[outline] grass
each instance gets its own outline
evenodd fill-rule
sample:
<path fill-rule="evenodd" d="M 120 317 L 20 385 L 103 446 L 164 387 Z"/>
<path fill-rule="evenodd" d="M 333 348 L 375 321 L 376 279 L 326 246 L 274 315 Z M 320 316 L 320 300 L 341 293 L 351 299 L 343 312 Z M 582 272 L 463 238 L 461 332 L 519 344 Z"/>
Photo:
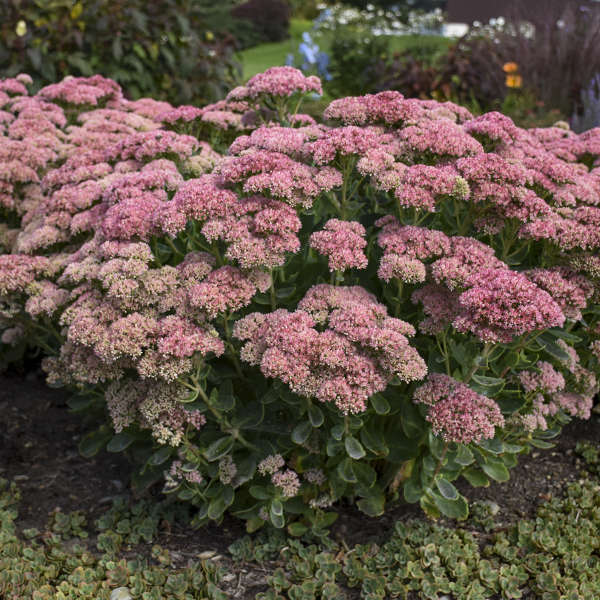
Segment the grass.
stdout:
<path fill-rule="evenodd" d="M 262 44 L 248 49 L 240 53 L 241 60 L 243 67 L 243 73 L 244 81 L 258 73 L 263 71 L 272 66 L 277 66 L 285 64 L 287 54 L 296 52 L 302 37 L 302 33 L 309 31 L 312 27 L 312 21 L 300 19 L 292 19 L 290 25 L 290 39 L 280 42 Z"/>
<path fill-rule="evenodd" d="M 292 19 L 290 23 L 290 38 L 281 42 L 262 44 L 240 52 L 240 57 L 243 68 L 243 77 L 244 81 L 256 74 L 265 70 L 270 67 L 284 65 L 288 54 L 297 52 L 298 46 L 302 38 L 302 33 L 312 30 L 312 21 L 304 19 Z M 433 35 L 409 35 L 407 36 L 389 36 L 389 47 L 390 53 L 400 52 L 410 48 L 439 49 L 442 53 L 453 41 L 449 39 Z M 324 52 L 329 52 L 331 40 L 331 34 L 325 34 L 312 37 Z"/>

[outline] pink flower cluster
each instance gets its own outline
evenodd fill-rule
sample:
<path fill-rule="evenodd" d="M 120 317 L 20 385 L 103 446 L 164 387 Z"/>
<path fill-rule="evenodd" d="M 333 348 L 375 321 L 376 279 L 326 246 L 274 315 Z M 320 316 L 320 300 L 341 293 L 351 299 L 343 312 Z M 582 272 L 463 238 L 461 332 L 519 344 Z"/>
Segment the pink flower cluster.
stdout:
<path fill-rule="evenodd" d="M 427 419 L 432 425 L 434 433 L 441 436 L 446 442 L 453 442 L 466 444 L 496 437 L 494 428 L 504 426 L 504 418 L 498 406 L 493 400 L 475 392 L 466 384 L 444 374 L 432 373 L 424 384 L 415 390 L 413 397 L 414 402 L 425 404 L 429 407 Z"/>
<path fill-rule="evenodd" d="M 383 391 L 393 376 L 405 381 L 419 380 L 425 376 L 427 369 L 417 351 L 409 345 L 407 336 L 414 334 L 414 329 L 407 323 L 388 316 L 385 306 L 377 303 L 373 296 L 360 287 L 339 287 L 320 285 L 312 287 L 293 313 L 280 309 L 268 314 L 252 313 L 235 324 L 234 335 L 245 343 L 241 352 L 242 360 L 259 367 L 266 377 L 278 378 L 289 386 L 297 394 L 333 403 L 344 413 L 358 413 L 365 410 L 367 398 L 377 392 Z"/>
<path fill-rule="evenodd" d="M 593 296 L 595 289 L 588 279 L 565 267 L 554 267 L 550 269 L 535 269 L 525 272 L 527 278 L 549 294 L 559 306 L 567 319 L 578 320 L 582 318 L 581 310 L 586 308 L 589 299 Z"/>
<path fill-rule="evenodd" d="M 122 92 L 117 83 L 112 80 L 103 77 L 99 75 L 87 78 L 83 77 L 67 77 L 60 83 L 48 85 L 40 90 L 39 94 L 43 99 L 61 102 L 67 104 L 96 106 L 100 103 L 110 101 L 108 100 L 118 101 L 122 99 Z"/>
<path fill-rule="evenodd" d="M 288 97 L 296 94 L 304 94 L 312 92 L 322 95 L 323 91 L 320 80 L 314 76 L 307 77 L 299 70 L 289 66 L 280 66 L 271 68 L 252 77 L 245 86 L 237 87 L 228 94 L 227 100 L 236 100 L 255 99 L 261 95 L 272 96 Z"/>
<path fill-rule="evenodd" d="M 296 213 L 290 206 L 278 200 L 255 196 L 239 200 L 234 192 L 221 185 L 217 176 L 206 175 L 197 179 L 192 179 L 185 182 L 173 197 L 172 203 L 177 214 L 185 215 L 186 219 L 192 219 L 203 222 L 202 233 L 209 242 L 221 240 L 227 244 L 226 257 L 248 269 L 259 267 L 271 268 L 283 264 L 287 252 L 297 252 L 300 246 L 297 234 L 301 227 L 301 223 Z"/>
<path fill-rule="evenodd" d="M 331 271 L 341 271 L 351 268 L 364 269 L 369 262 L 363 251 L 368 242 L 364 239 L 366 233 L 365 229 L 360 223 L 343 221 L 336 219 L 331 219 L 325 223 L 323 230 L 314 232 L 310 238 L 310 245 L 318 252 L 329 258 L 329 267 Z"/>
<path fill-rule="evenodd" d="M 427 119 L 447 118 L 452 121 L 464 122 L 472 118 L 471 112 L 451 102 L 441 103 L 416 99 L 406 99 L 400 92 L 386 91 L 373 95 L 369 94 L 358 97 L 348 97 L 335 100 L 325 109 L 324 114 L 325 119 L 339 121 L 348 125 L 374 125 L 399 126 Z"/>
<path fill-rule="evenodd" d="M 549 294 L 532 283 L 522 274 L 507 269 L 485 268 L 468 277 L 466 282 L 468 289 L 459 296 L 460 314 L 453 322 L 454 327 L 461 332 L 470 332 L 485 341 L 509 343 L 516 336 L 553 327 L 561 327 L 564 323 L 565 317 L 560 307 Z"/>
<path fill-rule="evenodd" d="M 295 207 L 299 205 L 305 208 L 309 208 L 316 197 L 341 185 L 342 181 L 341 173 L 332 167 L 317 168 L 297 161 L 282 153 L 257 149 L 248 151 L 239 156 L 228 157 L 218 166 L 217 171 L 225 185 L 233 186 L 241 184 L 242 192 L 246 194 L 260 194 L 282 200 Z"/>
<path fill-rule="evenodd" d="M 536 371 L 524 371 L 519 374 L 519 379 L 525 391 L 533 395 L 530 409 L 519 417 L 518 421 L 526 430 L 533 431 L 537 429 L 544 430 L 548 428 L 548 419 L 560 413 L 585 419 L 589 419 L 594 400 L 599 388 L 596 374 L 582 367 L 576 351 L 560 340 L 559 344 L 565 352 L 569 355 L 569 359 L 561 364 L 564 374 L 556 370 L 549 362 L 538 362 Z"/>
<path fill-rule="evenodd" d="M 234 300 L 240 292 L 239 283 L 244 280 L 253 292 L 257 289 L 240 275 L 236 280 L 216 281 L 221 271 L 212 271 L 213 257 L 192 253 L 177 267 L 166 266 L 153 268 L 151 263 L 153 256 L 148 246 L 142 243 L 103 242 L 95 240 L 85 245 L 72 257 L 59 281 L 60 285 L 73 287 L 70 306 L 63 311 L 60 321 L 67 341 L 62 347 L 60 359 L 49 364 L 52 377 L 79 383 L 90 383 L 112 379 L 125 369 L 136 369 L 141 379 L 153 378 L 170 382 L 189 372 L 196 357 L 223 354 L 224 343 L 208 320 L 220 309 L 233 309 L 231 305 L 216 305 L 206 297 L 200 306 L 197 287 L 205 279 L 237 308 L 250 301 L 246 294 L 243 300 Z"/>

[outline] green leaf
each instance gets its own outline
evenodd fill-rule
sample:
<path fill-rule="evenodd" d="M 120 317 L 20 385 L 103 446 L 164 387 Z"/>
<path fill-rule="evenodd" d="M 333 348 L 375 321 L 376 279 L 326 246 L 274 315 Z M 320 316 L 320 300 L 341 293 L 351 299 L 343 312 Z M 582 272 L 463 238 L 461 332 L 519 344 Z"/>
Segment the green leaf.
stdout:
<path fill-rule="evenodd" d="M 233 446 L 235 442 L 234 438 L 231 436 L 226 436 L 219 439 L 214 442 L 204 451 L 204 455 L 206 459 L 210 462 L 216 461 L 229 453 Z"/>
<path fill-rule="evenodd" d="M 415 438 L 421 435 L 422 431 L 423 431 L 424 421 L 415 405 L 410 401 L 403 401 L 400 412 L 401 422 L 402 429 L 408 438 Z"/>
<path fill-rule="evenodd" d="M 377 476 L 377 474 L 373 468 L 367 464 L 358 462 L 354 463 L 352 468 L 354 473 L 357 477 L 358 483 L 366 489 L 371 488 L 375 483 Z"/>
<path fill-rule="evenodd" d="M 421 508 L 426 515 L 430 518 L 436 520 L 441 516 L 440 510 L 438 508 L 431 497 L 425 494 L 420 497 L 419 502 Z"/>
<path fill-rule="evenodd" d="M 385 442 L 384 438 L 380 429 L 370 423 L 369 423 L 360 430 L 360 438 L 363 445 L 371 452 L 376 455 L 384 457 L 388 455 L 389 449 Z"/>
<path fill-rule="evenodd" d="M 481 440 L 478 444 L 480 447 L 493 454 L 499 455 L 503 453 L 504 447 L 502 441 L 496 438 L 491 439 L 485 439 Z"/>
<path fill-rule="evenodd" d="M 124 450 L 132 444 L 135 440 L 134 436 L 126 432 L 120 432 L 113 437 L 108 443 L 106 449 L 110 452 L 115 453 L 120 452 Z"/>
<path fill-rule="evenodd" d="M 370 397 L 370 401 L 376 413 L 380 415 L 387 415 L 390 411 L 390 405 L 387 399 L 383 395 L 379 394 L 375 394 Z"/>
<path fill-rule="evenodd" d="M 150 465 L 157 466 L 162 464 L 167 461 L 173 452 L 173 448 L 169 446 L 164 446 L 155 452 L 149 457 L 148 462 Z"/>
<path fill-rule="evenodd" d="M 560 361 L 568 361 L 570 358 L 568 353 L 554 342 L 553 336 L 546 333 L 540 335 L 536 340 L 543 348 L 546 353 Z"/>
<path fill-rule="evenodd" d="M 475 467 L 471 467 L 462 471 L 462 476 L 474 487 L 489 487 L 490 482 L 487 476 L 479 469 Z"/>
<path fill-rule="evenodd" d="M 460 520 L 463 520 L 467 518 L 469 513 L 468 506 L 466 499 L 459 494 L 456 499 L 449 499 L 442 496 L 433 491 L 432 490 L 429 494 L 435 505 L 443 515 L 449 518 Z"/>
<path fill-rule="evenodd" d="M 271 512 L 274 514 L 279 515 L 283 515 L 283 505 L 281 501 L 277 499 L 274 499 L 271 504 Z"/>
<path fill-rule="evenodd" d="M 455 462 L 463 466 L 467 466 L 473 463 L 474 459 L 473 453 L 469 449 L 469 448 L 464 445 L 460 444 L 454 458 Z"/>
<path fill-rule="evenodd" d="M 80 454 L 86 458 L 90 458 L 96 454 L 107 442 L 111 435 L 110 431 L 106 428 L 102 428 L 90 433 L 83 437 L 78 446 Z"/>
<path fill-rule="evenodd" d="M 385 502 L 385 498 L 383 494 L 365 498 L 364 498 L 357 501 L 357 506 L 361 511 L 369 516 L 374 517 L 381 516 L 384 512 Z"/>
<path fill-rule="evenodd" d="M 353 467 L 353 463 L 352 459 L 348 458 L 344 458 L 337 466 L 337 472 L 340 478 L 344 481 L 348 483 L 357 483 L 358 480 L 354 472 Z"/>
<path fill-rule="evenodd" d="M 207 517 L 212 520 L 217 520 L 221 518 L 228 507 L 233 503 L 234 497 L 233 490 L 229 487 L 224 487 L 222 491 L 215 497 L 211 501 L 208 506 Z"/>
<path fill-rule="evenodd" d="M 295 537 L 299 537 L 305 534 L 308 530 L 307 526 L 300 522 L 296 522 L 289 524 L 287 529 L 289 534 Z"/>
<path fill-rule="evenodd" d="M 195 496 L 197 492 L 195 489 L 189 488 L 184 488 L 179 491 L 177 495 L 177 499 L 187 502 L 193 499 Z"/>
<path fill-rule="evenodd" d="M 535 438 L 531 438 L 529 441 L 530 444 L 535 447 L 541 449 L 548 449 L 552 448 L 556 445 L 555 444 L 550 442 L 547 442 L 543 440 Z"/>
<path fill-rule="evenodd" d="M 472 379 L 478 386 L 471 386 L 477 391 L 484 394 L 489 397 L 493 397 L 500 393 L 504 387 L 506 382 L 504 378 L 496 378 L 473 374 Z"/>
<path fill-rule="evenodd" d="M 344 441 L 346 451 L 349 456 L 355 460 L 359 460 L 364 457 L 366 453 L 361 443 L 355 437 L 351 436 L 347 436 Z"/>
<path fill-rule="evenodd" d="M 221 384 L 219 388 L 218 395 L 218 401 L 213 403 L 216 408 L 225 412 L 229 411 L 233 409 L 235 405 L 235 399 L 233 389 L 233 382 L 229 379 L 225 379 Z"/>
<path fill-rule="evenodd" d="M 504 482 L 508 481 L 510 477 L 509 472 L 505 465 L 501 462 L 497 461 L 489 461 L 486 463 L 482 463 L 480 466 L 484 473 L 496 481 L 500 482 Z"/>
<path fill-rule="evenodd" d="M 423 495 L 423 489 L 421 485 L 417 479 L 411 478 L 404 483 L 403 490 L 405 500 L 409 503 L 414 503 L 420 500 Z"/>
<path fill-rule="evenodd" d="M 278 288 L 276 291 L 276 297 L 279 299 L 284 300 L 288 299 L 292 297 L 296 289 L 294 285 L 290 287 Z"/>
<path fill-rule="evenodd" d="M 547 333 L 553 336 L 564 340 L 569 342 L 573 344 L 579 344 L 583 339 L 574 334 L 563 329 L 557 328 L 547 329 Z"/>
<path fill-rule="evenodd" d="M 458 490 L 456 488 L 453 484 L 442 477 L 439 477 L 435 482 L 438 489 L 440 493 L 445 499 L 452 500 L 456 500 L 459 496 Z"/>
<path fill-rule="evenodd" d="M 301 445 L 307 440 L 310 435 L 312 431 L 312 426 L 310 421 L 304 421 L 297 425 L 293 430 L 291 434 L 291 438 L 294 443 Z"/>
<path fill-rule="evenodd" d="M 265 487 L 259 486 L 253 485 L 255 486 L 250 486 L 249 491 L 250 495 L 255 498 L 259 500 L 265 500 L 271 497 L 268 491 Z"/>
<path fill-rule="evenodd" d="M 331 431 L 331 435 L 335 440 L 340 441 L 342 439 L 344 431 L 344 426 L 341 424 L 339 424 L 332 427 Z"/>
<path fill-rule="evenodd" d="M 89 395 L 84 396 L 73 396 L 66 401 L 71 411 L 75 412 L 79 412 L 88 409 L 96 400 L 95 396 Z"/>
<path fill-rule="evenodd" d="M 401 432 L 397 432 L 395 437 L 391 431 L 390 433 L 386 438 L 386 442 L 389 449 L 387 460 L 392 463 L 402 463 L 415 457 L 419 454 L 420 448 L 416 441 L 404 438 Z"/>
<path fill-rule="evenodd" d="M 321 426 L 324 422 L 324 418 L 323 411 L 317 406 L 311 403 L 308 409 L 308 414 L 312 427 L 317 428 Z"/>

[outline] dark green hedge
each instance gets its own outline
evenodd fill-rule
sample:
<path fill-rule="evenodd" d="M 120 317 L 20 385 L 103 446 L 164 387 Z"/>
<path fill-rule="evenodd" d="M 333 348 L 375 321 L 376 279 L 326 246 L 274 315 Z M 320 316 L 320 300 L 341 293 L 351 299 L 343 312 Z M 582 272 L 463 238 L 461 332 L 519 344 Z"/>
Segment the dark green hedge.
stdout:
<path fill-rule="evenodd" d="M 87 76 L 98 73 L 116 80 L 130 98 L 149 96 L 174 103 L 209 102 L 221 97 L 240 70 L 233 57 L 233 39 L 214 34 L 208 29 L 204 17 L 205 1 L 198 0 L 0 0 L 0 77 L 12 76 L 20 72 L 28 72 L 39 85 L 55 82 L 66 75 Z"/>

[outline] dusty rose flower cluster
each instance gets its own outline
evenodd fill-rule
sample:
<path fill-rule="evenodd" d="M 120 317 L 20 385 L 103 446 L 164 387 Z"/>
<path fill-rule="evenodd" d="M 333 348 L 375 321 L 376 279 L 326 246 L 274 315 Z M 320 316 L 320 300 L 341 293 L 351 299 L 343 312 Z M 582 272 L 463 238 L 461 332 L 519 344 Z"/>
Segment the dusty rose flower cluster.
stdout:
<path fill-rule="evenodd" d="M 360 287 L 338 287 L 322 285 L 311 288 L 293 313 L 280 309 L 267 315 L 254 313 L 236 322 L 234 333 L 237 338 L 246 342 L 241 351 L 242 360 L 259 366 L 265 376 L 280 379 L 298 394 L 324 402 L 333 402 L 343 413 L 358 413 L 365 410 L 367 399 L 376 392 L 384 390 L 391 379 L 397 377 L 404 382 L 422 379 L 427 369 L 417 351 L 409 345 L 408 337 L 414 334 L 414 329 L 408 323 L 388 316 L 385 306 L 377 302 L 373 296 Z"/>

